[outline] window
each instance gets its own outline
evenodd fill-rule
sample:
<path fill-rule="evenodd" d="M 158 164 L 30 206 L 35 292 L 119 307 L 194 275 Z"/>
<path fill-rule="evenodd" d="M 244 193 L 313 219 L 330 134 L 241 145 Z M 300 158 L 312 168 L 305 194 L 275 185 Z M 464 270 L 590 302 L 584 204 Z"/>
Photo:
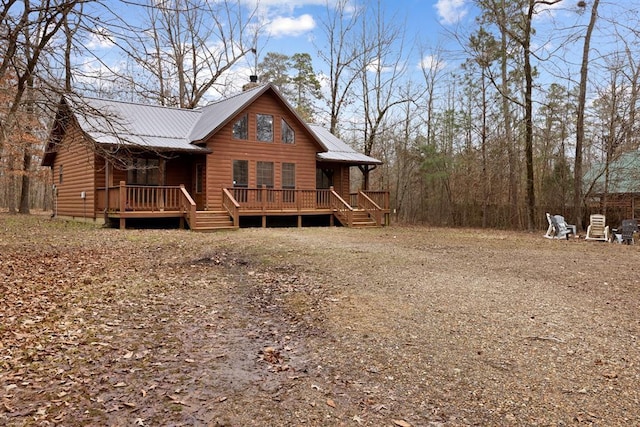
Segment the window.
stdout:
<path fill-rule="evenodd" d="M 127 177 L 127 183 L 133 185 L 161 185 L 160 168 L 160 159 L 149 159 L 139 158 L 137 159 L 133 159 L 129 167 Z"/>
<path fill-rule="evenodd" d="M 248 160 L 233 160 L 233 187 L 248 188 Z"/>
<path fill-rule="evenodd" d="M 282 189 L 295 189 L 295 163 L 282 163 Z"/>
<path fill-rule="evenodd" d="M 257 140 L 263 142 L 273 142 L 273 115 L 257 114 L 257 130 L 256 134 L 257 136 Z"/>
<path fill-rule="evenodd" d="M 286 203 L 295 203 L 295 163 L 282 163 L 282 178 L 283 200 Z"/>
<path fill-rule="evenodd" d="M 274 184 L 274 162 L 262 162 L 258 161 L 257 164 L 257 185 L 260 187 L 273 188 Z"/>
<path fill-rule="evenodd" d="M 195 193 L 200 195 L 203 191 L 204 169 L 204 165 L 200 163 L 196 164 L 195 175 Z"/>
<path fill-rule="evenodd" d="M 63 165 L 60 165 L 59 168 L 59 184 L 62 184 L 63 182 Z"/>
<path fill-rule="evenodd" d="M 316 189 L 327 189 L 333 186 L 333 170 L 329 169 L 324 169 L 316 168 Z"/>
<path fill-rule="evenodd" d="M 288 124 L 284 119 L 282 119 L 281 124 L 281 142 L 287 144 L 293 144 L 295 141 L 295 133 L 294 131 Z"/>
<path fill-rule="evenodd" d="M 247 140 L 248 138 L 248 115 L 246 114 L 233 124 L 233 137 L 236 139 Z"/>

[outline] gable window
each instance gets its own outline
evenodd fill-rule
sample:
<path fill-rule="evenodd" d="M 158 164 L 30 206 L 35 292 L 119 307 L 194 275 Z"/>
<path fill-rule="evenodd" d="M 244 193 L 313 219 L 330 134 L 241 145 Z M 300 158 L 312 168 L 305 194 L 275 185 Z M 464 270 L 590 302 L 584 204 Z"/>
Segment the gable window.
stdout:
<path fill-rule="evenodd" d="M 293 144 L 295 141 L 295 133 L 294 131 L 283 118 L 281 121 L 281 142 L 287 144 Z"/>
<path fill-rule="evenodd" d="M 256 130 L 257 140 L 263 142 L 273 142 L 273 133 L 274 135 L 273 126 L 273 115 L 257 114 L 256 118 L 257 128 Z"/>
<path fill-rule="evenodd" d="M 134 185 L 161 185 L 160 166 L 160 159 L 150 159 L 138 158 L 133 160 L 128 170 L 127 177 L 127 184 Z"/>
<path fill-rule="evenodd" d="M 248 115 L 246 114 L 234 123 L 233 128 L 233 135 L 234 139 L 248 140 Z"/>

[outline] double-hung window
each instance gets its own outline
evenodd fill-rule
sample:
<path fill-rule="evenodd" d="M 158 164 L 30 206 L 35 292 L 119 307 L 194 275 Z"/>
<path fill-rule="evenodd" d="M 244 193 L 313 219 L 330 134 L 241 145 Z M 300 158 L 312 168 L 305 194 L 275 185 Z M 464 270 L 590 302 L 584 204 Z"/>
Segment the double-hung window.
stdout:
<path fill-rule="evenodd" d="M 247 200 L 248 188 L 249 164 L 247 160 L 233 160 L 233 177 L 234 197 L 237 201 L 242 202 L 246 202 Z"/>
<path fill-rule="evenodd" d="M 133 160 L 128 170 L 127 177 L 127 183 L 131 185 L 161 185 L 160 166 L 160 159 L 152 159 L 138 158 Z"/>
<path fill-rule="evenodd" d="M 282 163 L 282 181 L 283 197 L 283 201 L 287 203 L 291 203 L 295 202 L 295 163 Z"/>

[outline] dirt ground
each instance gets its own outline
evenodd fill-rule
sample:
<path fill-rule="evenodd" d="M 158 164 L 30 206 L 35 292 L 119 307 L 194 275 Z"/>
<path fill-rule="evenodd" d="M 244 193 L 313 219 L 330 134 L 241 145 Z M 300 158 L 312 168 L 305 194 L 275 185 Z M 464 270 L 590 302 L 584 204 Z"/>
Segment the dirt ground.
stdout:
<path fill-rule="evenodd" d="M 0 216 L 0 425 L 15 426 L 301 426 L 640 426 L 640 246 L 543 239 L 543 230 L 534 234 L 503 231 L 394 226 L 380 229 L 355 230 L 342 228 L 252 229 L 206 234 L 177 230 L 116 230 L 34 216 Z"/>

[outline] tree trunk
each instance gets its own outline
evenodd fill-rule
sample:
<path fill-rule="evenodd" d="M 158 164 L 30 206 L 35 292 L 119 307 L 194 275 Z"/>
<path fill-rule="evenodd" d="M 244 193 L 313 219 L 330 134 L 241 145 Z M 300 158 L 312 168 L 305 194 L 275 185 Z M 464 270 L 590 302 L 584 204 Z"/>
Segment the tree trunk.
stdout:
<path fill-rule="evenodd" d="M 19 213 L 24 214 L 30 214 L 30 205 L 29 201 L 30 191 L 30 180 L 31 158 L 30 148 L 25 146 L 25 150 L 23 158 L 23 164 L 22 166 L 23 170 L 21 188 L 19 209 Z"/>
<path fill-rule="evenodd" d="M 588 25 L 583 48 L 583 54 L 580 72 L 580 78 L 577 111 L 576 136 L 575 158 L 574 171 L 574 205 L 576 217 L 575 223 L 578 230 L 584 230 L 582 219 L 583 215 L 583 185 L 582 187 L 583 171 L 582 163 L 583 157 L 584 127 L 587 83 L 588 73 L 588 65 L 591 36 L 594 28 L 597 17 L 597 9 L 599 4 L 599 0 L 594 0 L 592 7 L 590 21 Z"/>
<path fill-rule="evenodd" d="M 534 0 L 530 0 L 523 42 L 524 56 L 524 69 L 526 85 L 525 88 L 525 148 L 526 170 L 527 220 L 527 230 L 533 231 L 535 223 L 535 201 L 534 180 L 533 157 L 533 129 L 532 96 L 533 78 L 532 73 L 530 45 L 532 28 L 531 27 L 535 2 Z"/>

